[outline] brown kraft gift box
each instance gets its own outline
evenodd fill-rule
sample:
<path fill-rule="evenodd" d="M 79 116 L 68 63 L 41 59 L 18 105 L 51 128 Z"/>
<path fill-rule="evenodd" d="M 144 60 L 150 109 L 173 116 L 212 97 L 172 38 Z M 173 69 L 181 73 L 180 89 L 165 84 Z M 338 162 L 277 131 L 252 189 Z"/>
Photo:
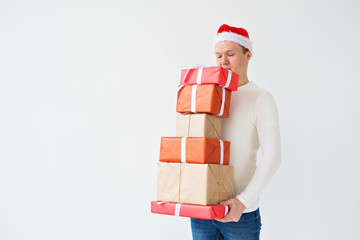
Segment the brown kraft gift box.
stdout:
<path fill-rule="evenodd" d="M 221 137 L 221 122 L 222 118 L 217 116 L 203 113 L 193 114 L 187 113 L 189 114 L 177 114 L 176 125 L 176 137 L 204 137 L 220 139 Z"/>
<path fill-rule="evenodd" d="M 205 205 L 215 205 L 222 201 L 232 198 L 233 194 L 233 166 L 229 165 L 209 164 L 172 163 L 158 162 L 158 169 L 157 201 L 172 202 Z"/>

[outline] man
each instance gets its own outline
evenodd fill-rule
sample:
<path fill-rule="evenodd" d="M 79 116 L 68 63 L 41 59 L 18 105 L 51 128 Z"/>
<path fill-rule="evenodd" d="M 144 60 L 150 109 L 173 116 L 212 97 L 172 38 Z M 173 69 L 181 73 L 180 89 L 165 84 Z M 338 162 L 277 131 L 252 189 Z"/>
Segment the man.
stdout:
<path fill-rule="evenodd" d="M 245 29 L 233 27 L 224 24 L 219 29 L 214 44 L 217 65 L 239 74 L 238 91 L 233 91 L 230 107 L 230 117 L 223 120 L 223 129 L 222 138 L 231 142 L 230 159 L 230 164 L 234 166 L 234 197 L 219 204 L 230 206 L 230 211 L 223 219 L 209 220 L 191 219 L 191 226 L 194 239 L 259 239 L 261 224 L 259 208 L 259 196 L 280 165 L 281 161 L 280 138 L 277 107 L 271 94 L 248 80 L 247 73 L 248 64 L 253 54 L 253 49 L 248 33 Z M 257 164 L 257 151 L 260 145 L 263 159 Z"/>

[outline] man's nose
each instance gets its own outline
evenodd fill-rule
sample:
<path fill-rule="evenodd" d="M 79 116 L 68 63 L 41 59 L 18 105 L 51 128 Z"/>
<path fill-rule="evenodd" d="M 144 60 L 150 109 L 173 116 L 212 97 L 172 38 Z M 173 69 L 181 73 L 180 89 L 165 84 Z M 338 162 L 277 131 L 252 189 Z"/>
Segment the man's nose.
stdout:
<path fill-rule="evenodd" d="M 229 62 L 227 58 L 227 57 L 224 56 L 221 60 L 221 66 L 225 66 L 229 64 Z"/>

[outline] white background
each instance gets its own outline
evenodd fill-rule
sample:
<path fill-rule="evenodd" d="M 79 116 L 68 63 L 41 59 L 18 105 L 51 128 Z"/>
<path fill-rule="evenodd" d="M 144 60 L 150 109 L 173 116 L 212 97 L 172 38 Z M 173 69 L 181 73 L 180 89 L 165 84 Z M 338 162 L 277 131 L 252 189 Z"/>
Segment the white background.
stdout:
<path fill-rule="evenodd" d="M 283 152 L 283 164 L 261 197 L 262 239 L 284 240 L 291 239 L 354 239 L 360 235 L 359 220 L 360 209 L 359 174 L 360 121 L 359 106 L 360 5 L 358 1 L 209 1 L 117 1 L 113 0 L 91 1 L 20 1 L 0 0 L 0 239 L 186 239 L 192 238 L 188 219 L 150 213 L 150 201 L 156 200 L 156 174 L 161 136 L 175 136 L 175 116 L 176 92 L 181 69 L 198 63 L 215 64 L 211 42 L 219 26 L 224 23 L 247 28 L 254 44 L 255 56 L 251 59 L 248 74 L 251 81 L 273 93 L 279 109 Z"/>

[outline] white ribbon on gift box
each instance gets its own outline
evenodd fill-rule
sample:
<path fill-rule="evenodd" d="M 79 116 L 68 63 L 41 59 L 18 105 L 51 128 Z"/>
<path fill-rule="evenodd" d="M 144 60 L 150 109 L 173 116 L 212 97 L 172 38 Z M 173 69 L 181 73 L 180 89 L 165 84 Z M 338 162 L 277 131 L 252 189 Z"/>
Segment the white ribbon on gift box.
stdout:
<path fill-rule="evenodd" d="M 197 89 L 197 85 L 193 85 L 192 87 L 192 91 L 191 104 L 191 112 L 196 113 L 196 97 Z"/>
<path fill-rule="evenodd" d="M 225 99 L 226 91 L 224 87 L 222 87 L 222 102 L 220 112 L 217 116 L 222 116 L 224 111 Z"/>
<path fill-rule="evenodd" d="M 186 163 L 186 147 L 187 137 L 182 137 L 181 140 L 181 161 L 182 163 Z M 224 161 L 224 145 L 223 140 L 219 139 L 220 151 L 220 162 L 219 164 L 223 165 Z"/>
<path fill-rule="evenodd" d="M 231 80 L 232 76 L 232 72 L 229 70 L 228 69 L 228 74 L 227 81 L 224 87 L 227 88 L 229 87 Z"/>
<path fill-rule="evenodd" d="M 220 147 L 220 164 L 223 164 L 224 158 L 224 147 L 223 140 L 219 139 Z"/>
<path fill-rule="evenodd" d="M 181 162 L 185 163 L 186 161 L 186 141 L 187 137 L 182 137 L 181 142 Z"/>
<path fill-rule="evenodd" d="M 197 84 L 201 84 L 202 74 L 203 68 L 198 68 L 197 77 Z"/>
<path fill-rule="evenodd" d="M 226 216 L 229 210 L 229 209 L 228 205 L 225 205 L 225 212 L 224 216 Z"/>
<path fill-rule="evenodd" d="M 180 211 L 181 203 L 177 203 L 175 207 L 175 210 L 174 215 L 176 216 L 180 216 Z"/>

